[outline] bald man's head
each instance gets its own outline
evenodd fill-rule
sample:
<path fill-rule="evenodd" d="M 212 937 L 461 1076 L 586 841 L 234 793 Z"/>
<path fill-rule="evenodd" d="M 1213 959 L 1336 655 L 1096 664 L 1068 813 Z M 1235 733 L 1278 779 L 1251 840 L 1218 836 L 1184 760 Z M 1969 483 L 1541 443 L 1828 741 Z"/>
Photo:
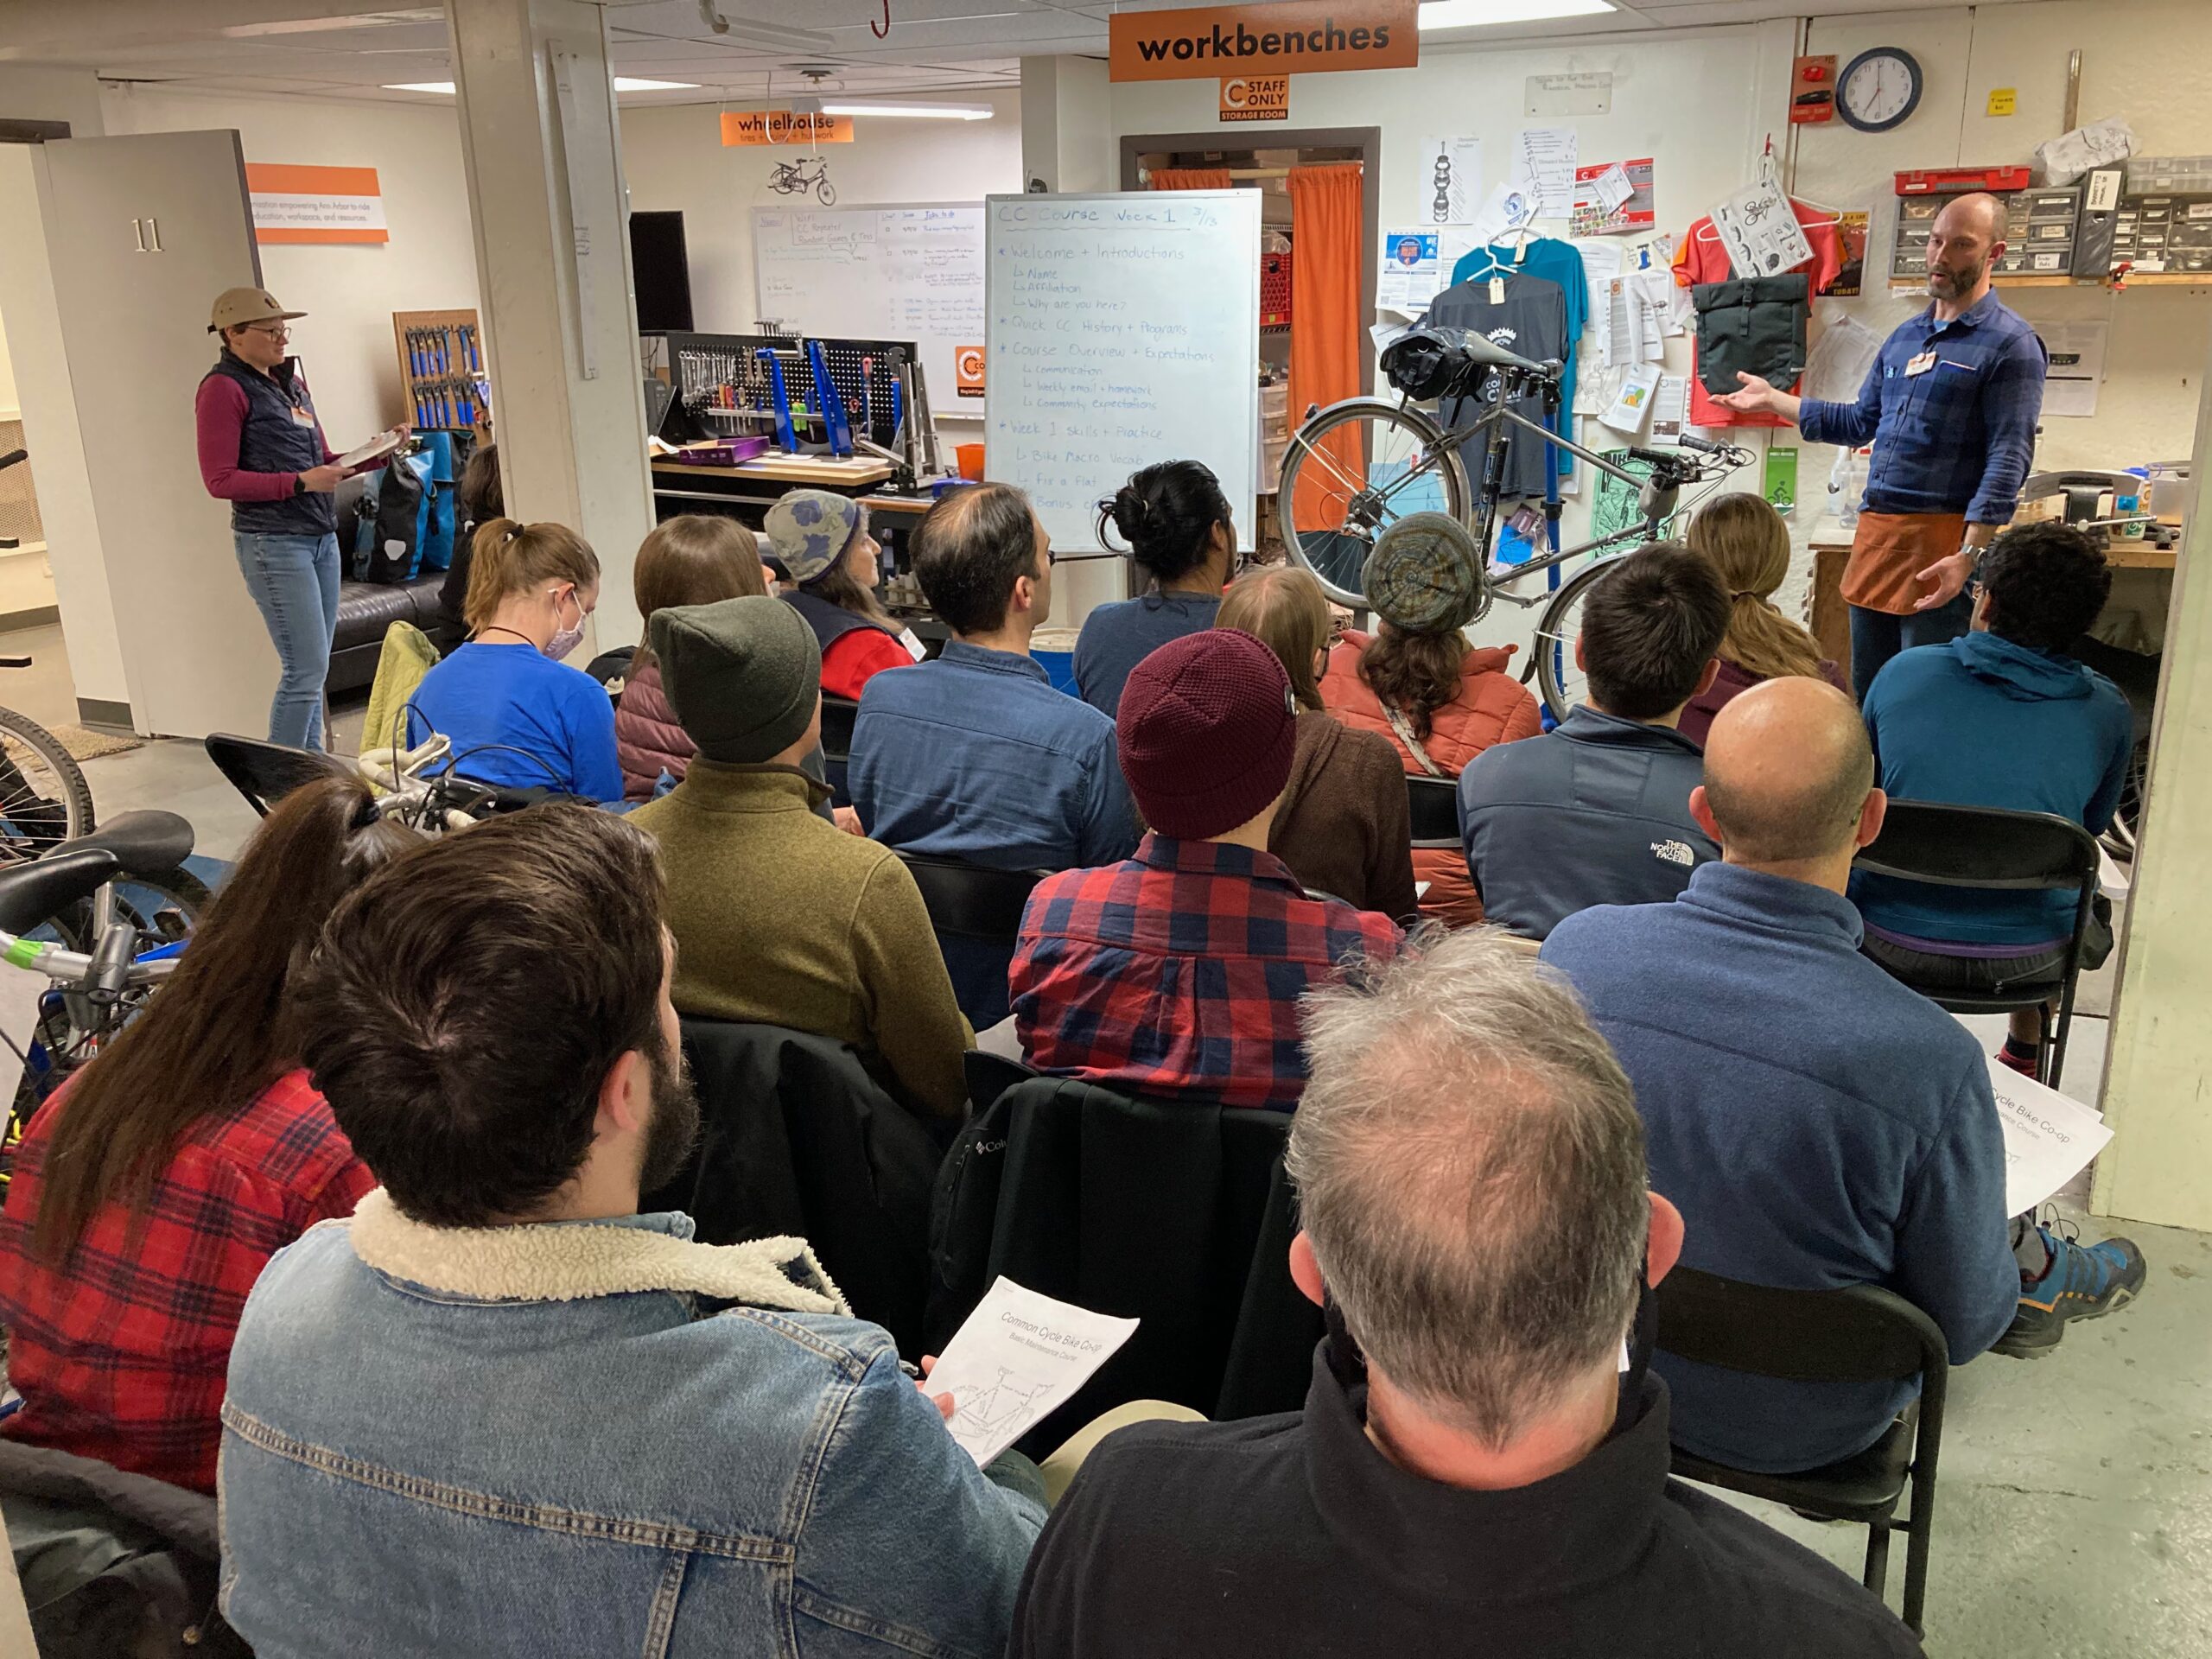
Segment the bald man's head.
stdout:
<path fill-rule="evenodd" d="M 1820 680 L 1789 676 L 1764 682 L 1732 699 L 1714 719 L 1705 748 L 1704 798 L 1731 861 L 1752 864 L 1794 862 L 1831 856 L 1853 845 L 1864 806 L 1874 783 L 1874 758 L 1860 714 L 1847 696 Z"/>
<path fill-rule="evenodd" d="M 2003 246 L 2008 210 L 1991 194 L 1975 192 L 1956 196 L 1944 205 L 1929 227 L 1925 252 L 1929 293 L 1938 300 L 1970 302 L 1978 297 Z"/>

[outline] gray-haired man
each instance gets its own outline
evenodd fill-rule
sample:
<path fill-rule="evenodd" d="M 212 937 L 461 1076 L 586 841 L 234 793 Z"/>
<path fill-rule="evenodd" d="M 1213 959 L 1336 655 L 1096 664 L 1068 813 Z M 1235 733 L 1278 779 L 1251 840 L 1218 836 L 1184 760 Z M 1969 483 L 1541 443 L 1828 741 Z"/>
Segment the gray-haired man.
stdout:
<path fill-rule="evenodd" d="M 1593 1656 L 1910 1656 L 1919 1646 L 1876 1599 L 1835 1569 L 1713 1497 L 1669 1480 L 1666 1389 L 1636 1354 L 1624 1375 L 1618 1363 L 1644 1296 L 1681 1252 L 1681 1217 L 1646 1185 L 1643 1132 L 1626 1077 L 1564 983 L 1482 931 L 1461 931 L 1379 970 L 1362 986 L 1309 993 L 1305 1011 L 1311 1074 L 1290 1138 L 1306 1229 L 1291 1246 L 1293 1277 L 1332 1314 L 1303 1413 L 1229 1423 L 1144 1427 L 1114 1434 L 1092 1453 L 1048 1523 L 1028 1566 L 1009 1652 L 1084 1659 L 1203 1652 Z"/>

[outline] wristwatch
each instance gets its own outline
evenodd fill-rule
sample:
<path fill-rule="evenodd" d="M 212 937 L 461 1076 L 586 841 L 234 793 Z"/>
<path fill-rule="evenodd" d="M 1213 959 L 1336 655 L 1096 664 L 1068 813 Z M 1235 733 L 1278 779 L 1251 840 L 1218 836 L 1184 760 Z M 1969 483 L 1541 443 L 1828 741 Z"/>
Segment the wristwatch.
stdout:
<path fill-rule="evenodd" d="M 303 475 L 296 474 L 292 494 L 296 496 L 302 495 L 308 492 Z"/>

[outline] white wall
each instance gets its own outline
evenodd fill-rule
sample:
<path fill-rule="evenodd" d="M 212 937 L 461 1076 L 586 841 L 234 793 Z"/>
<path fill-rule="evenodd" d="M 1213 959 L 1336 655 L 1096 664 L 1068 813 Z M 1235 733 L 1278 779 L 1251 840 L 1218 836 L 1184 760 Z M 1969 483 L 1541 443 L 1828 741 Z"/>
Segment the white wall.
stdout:
<path fill-rule="evenodd" d="M 456 111 L 454 107 L 185 92 L 143 86 L 109 86 L 103 89 L 107 132 L 117 134 L 236 128 L 248 162 L 367 166 L 377 168 L 391 239 L 382 245 L 267 245 L 259 249 L 264 283 L 289 308 L 309 314 L 294 326 L 293 347 L 302 358 L 329 440 L 341 450 L 412 413 L 404 406 L 391 315 L 395 311 L 475 307 L 479 290 Z"/>
<path fill-rule="evenodd" d="M 1274 145 L 1282 130 L 1349 127 L 1380 129 L 1379 207 L 1382 229 L 1427 222 L 1427 195 L 1413 156 L 1424 139 L 1440 134 L 1478 137 L 1484 143 L 1484 191 L 1508 175 L 1510 144 L 1523 126 L 1573 125 L 1585 164 L 1653 156 L 1657 231 L 1679 232 L 1717 200 L 1743 187 L 1787 81 L 1790 29 L 1784 24 L 1620 36 L 1565 44 L 1520 44 L 1491 48 L 1426 47 L 1415 69 L 1293 76 L 1287 126 L 1220 126 L 1215 79 L 1125 84 L 1113 87 L 1112 126 L 1117 153 L 1122 137 L 1219 132 L 1226 146 Z M 1524 116 L 1525 81 L 1529 75 L 1607 70 L 1613 77 L 1611 113 L 1568 119 Z M 1536 613 L 1498 607 L 1472 633 L 1485 643 L 1530 638 Z M 1587 538 L 1591 469 L 1578 463 L 1580 493 L 1568 499 L 1560 530 L 1563 545 Z M 1665 365 L 1670 372 L 1689 372 L 1688 338 L 1669 341 Z M 1588 422 L 1582 440 L 1599 450 L 1630 442 Z M 1584 362 L 1595 371 L 1595 341 L 1586 340 Z M 1564 235 L 1565 222 L 1545 220 L 1539 228 Z M 1738 475 L 1756 489 L 1756 468 Z M 1541 578 L 1522 586 L 1540 593 Z"/>
<path fill-rule="evenodd" d="M 623 108 L 620 116 L 622 150 L 632 210 L 683 212 L 696 327 L 701 332 L 750 333 L 760 313 L 753 250 L 751 209 L 755 207 L 803 204 L 813 199 L 777 196 L 766 183 L 774 163 L 805 151 L 791 147 L 722 147 L 719 136 L 719 106 L 712 105 Z M 1022 190 L 1020 95 L 1008 92 L 950 95 L 943 100 L 995 110 L 990 121 L 962 121 L 857 118 L 854 143 L 823 145 L 839 207 L 884 203 L 978 201 L 986 194 Z M 932 408 L 941 420 L 952 414 L 950 388 L 931 388 Z"/>

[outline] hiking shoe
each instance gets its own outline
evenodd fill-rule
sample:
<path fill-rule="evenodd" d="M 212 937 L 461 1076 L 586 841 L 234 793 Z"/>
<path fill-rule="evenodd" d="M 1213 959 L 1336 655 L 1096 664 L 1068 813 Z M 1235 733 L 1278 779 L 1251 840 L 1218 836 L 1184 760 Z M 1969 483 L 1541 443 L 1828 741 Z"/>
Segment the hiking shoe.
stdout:
<path fill-rule="evenodd" d="M 2032 1079 L 2037 1077 L 2038 1061 L 2036 1051 L 2032 1048 L 2024 1051 L 2018 1049 L 2008 1037 L 1995 1057 L 2005 1066 Z"/>
<path fill-rule="evenodd" d="M 2056 1233 L 2048 1226 L 2038 1229 L 2051 1258 L 2041 1279 L 2023 1287 L 2014 1320 L 1993 1351 L 2014 1357 L 2032 1357 L 2057 1345 L 2067 1321 L 2100 1317 L 2133 1300 L 2144 1284 L 2147 1268 L 2142 1252 L 2129 1240 L 2117 1237 L 2088 1247 Z"/>

